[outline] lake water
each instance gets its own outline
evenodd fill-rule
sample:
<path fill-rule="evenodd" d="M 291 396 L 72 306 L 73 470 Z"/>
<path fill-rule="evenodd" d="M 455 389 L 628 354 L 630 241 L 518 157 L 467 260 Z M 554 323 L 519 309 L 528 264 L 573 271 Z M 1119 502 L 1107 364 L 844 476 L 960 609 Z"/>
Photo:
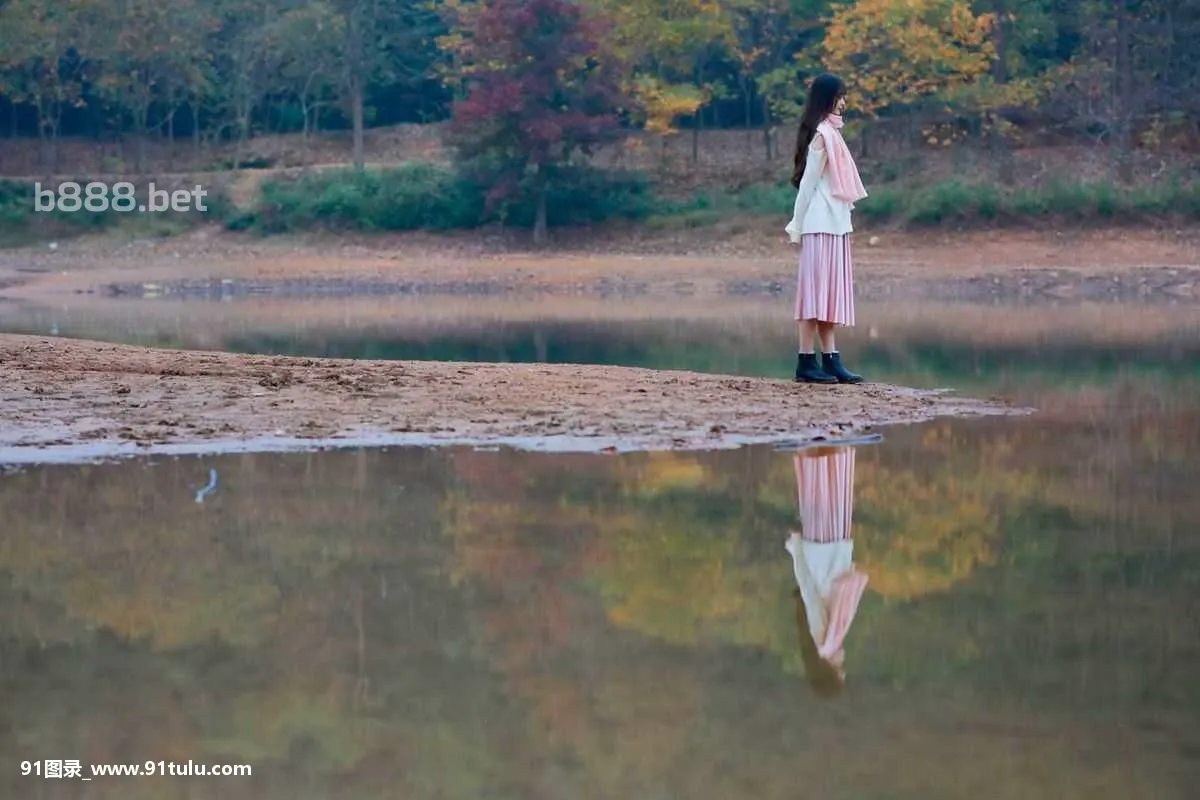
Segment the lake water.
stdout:
<path fill-rule="evenodd" d="M 866 324 L 842 345 L 873 378 L 1004 394 L 1040 407 L 1039 415 L 886 429 L 882 444 L 800 453 L 763 449 L 605 456 L 411 449 L 135 460 L 112 464 L 29 468 L 0 477 L 0 794 L 16 798 L 734 798 L 1192 798 L 1200 768 L 1200 332 L 1129 309 L 1062 310 L 1058 326 L 1015 309 L 929 307 L 865 309 Z M 236 304 L 167 304 L 147 301 L 79 310 L 0 309 L 0 327 L 132 341 L 315 355 L 610 362 L 779 375 L 789 371 L 790 337 L 761 305 L 711 313 L 675 307 L 669 320 L 453 310 L 381 323 L 353 313 L 250 313 Z M 819 645 L 787 545 L 797 528 L 842 542 L 792 543 L 813 575 L 836 549 L 867 581 L 839 647 L 842 679 L 812 657 Z M 60 779 L 21 775 L 21 761 L 102 764 L 250 765 L 253 776 Z"/>

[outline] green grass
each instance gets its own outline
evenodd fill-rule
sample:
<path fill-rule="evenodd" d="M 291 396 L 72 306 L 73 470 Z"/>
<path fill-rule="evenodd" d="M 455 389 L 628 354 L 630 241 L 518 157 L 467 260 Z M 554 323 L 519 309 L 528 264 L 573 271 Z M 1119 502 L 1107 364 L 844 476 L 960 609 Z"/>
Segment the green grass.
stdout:
<path fill-rule="evenodd" d="M 411 164 L 384 170 L 333 170 L 265 180 L 252 210 L 235 211 L 224 195 L 209 196 L 210 211 L 146 215 L 115 212 L 35 213 L 33 185 L 0 180 L 0 246 L 10 246 L 116 228 L 141 235 L 168 236 L 217 219 L 231 229 L 271 234 L 303 230 L 360 231 L 466 230 L 497 222 L 522 229 L 533 226 L 535 203 L 527 191 L 505 206 L 488 207 L 486 186 L 442 165 Z M 903 228 L 1036 226 L 1046 224 L 1090 225 L 1119 222 L 1200 221 L 1200 183 L 1165 182 L 1128 188 L 1111 182 L 1053 181 L 1035 188 L 1006 189 L 992 184 L 954 179 L 925 185 L 893 182 L 870 187 L 870 196 L 856 206 L 855 223 Z M 574 166 L 563 172 L 548 199 L 548 223 L 553 227 L 586 225 L 621 219 L 636 221 L 654 231 L 744 225 L 754 218 L 786 219 L 796 194 L 787 183 L 753 185 L 738 191 L 704 191 L 675 201 L 658 197 L 648 177 Z"/>
<path fill-rule="evenodd" d="M 385 170 L 329 170 L 293 178 L 285 177 L 264 181 L 256 208 L 233 219 L 230 227 L 272 233 L 318 228 L 329 230 L 394 231 L 469 229 L 497 221 L 519 227 L 532 227 L 535 211 L 534 197 L 524 192 L 502 207 L 489 208 L 487 197 L 488 187 L 441 165 L 411 164 Z M 648 183 L 639 176 L 580 167 L 566 169 L 547 197 L 549 226 L 579 225 L 619 218 L 632 219 L 648 217 L 653 202 Z"/>
<path fill-rule="evenodd" d="M 865 222 L 911 228 L 946 226 L 997 226 L 1059 221 L 1083 224 L 1115 221 L 1120 219 L 1141 220 L 1157 217 L 1200 220 L 1200 184 L 1172 182 L 1129 188 L 1108 182 L 1086 183 L 1059 180 L 1036 188 L 1006 190 L 991 184 L 950 180 L 927 185 L 886 184 L 869 190 L 871 195 L 856 206 L 855 217 Z M 692 227 L 711 224 L 734 215 L 787 216 L 796 192 L 789 184 L 753 186 L 736 193 L 707 192 L 669 205 L 649 222 L 655 228 Z"/>
<path fill-rule="evenodd" d="M 135 211 L 91 211 L 84 208 L 70 213 L 58 210 L 38 211 L 35 205 L 35 184 L 29 182 L 0 179 L 0 247 L 16 247 L 54 239 L 67 239 L 89 233 L 120 231 L 140 236 L 166 237 L 184 232 L 200 224 L 214 220 L 223 221 L 229 217 L 232 207 L 224 193 L 210 191 L 205 200 L 207 211 L 190 210 L 185 212 L 140 213 Z M 135 197 L 140 204 L 145 201 L 147 187 L 135 187 Z M 83 187 L 90 181 L 87 177 L 73 179 Z M 110 205 L 114 197 L 111 189 L 105 193 Z"/>

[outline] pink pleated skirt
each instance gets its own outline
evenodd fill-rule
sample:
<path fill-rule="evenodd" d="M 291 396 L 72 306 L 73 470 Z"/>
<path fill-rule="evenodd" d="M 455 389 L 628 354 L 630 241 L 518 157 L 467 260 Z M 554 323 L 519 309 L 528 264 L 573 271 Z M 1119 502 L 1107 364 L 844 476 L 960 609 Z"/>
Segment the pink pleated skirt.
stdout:
<path fill-rule="evenodd" d="M 795 309 L 795 320 L 813 320 L 852 327 L 855 323 L 855 308 L 853 290 L 853 268 L 850 235 L 816 234 L 803 234 L 799 262 Z"/>
<path fill-rule="evenodd" d="M 856 451 L 855 447 L 845 447 L 818 455 L 799 453 L 793 457 L 803 540 L 825 543 L 851 539 Z"/>

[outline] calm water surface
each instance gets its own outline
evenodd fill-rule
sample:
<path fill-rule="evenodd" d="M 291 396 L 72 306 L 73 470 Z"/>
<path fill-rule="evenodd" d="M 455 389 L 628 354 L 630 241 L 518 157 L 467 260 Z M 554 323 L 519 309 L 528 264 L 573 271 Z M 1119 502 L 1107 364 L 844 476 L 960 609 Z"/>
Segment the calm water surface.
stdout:
<path fill-rule="evenodd" d="M 907 374 L 940 385 L 1023 386 L 1022 396 L 1046 409 L 1034 417 L 887 429 L 883 444 L 800 454 L 756 448 L 725 452 L 583 456 L 420 449 L 129 461 L 116 464 L 33 468 L 0 477 L 0 796 L 16 798 L 881 798 L 1193 798 L 1200 773 L 1200 407 L 1197 401 L 1198 337 L 1134 342 L 1124 350 L 1078 337 L 1031 353 L 1003 342 L 968 344 L 935 330 L 909 339 L 859 340 L 875 376 L 894 381 Z M 492 338 L 490 347 L 544 347 L 549 360 L 613 360 L 633 346 L 652 365 L 681 365 L 696 357 L 768 374 L 777 344 L 692 327 L 640 328 L 637 336 L 595 323 L 559 323 Z M 867 582 L 843 637 L 840 692 L 823 692 L 788 539 L 801 523 L 806 531 L 833 530 Z M 98 777 L 88 782 L 20 775 L 20 762 L 77 759 L 88 777 L 92 764 L 250 764 L 252 777 Z M 358 347 L 477 358 L 487 340 L 453 330 L 438 338 L 379 337 Z M 288 340 L 265 342 L 250 329 L 233 349 L 340 352 L 355 336 L 299 330 Z"/>

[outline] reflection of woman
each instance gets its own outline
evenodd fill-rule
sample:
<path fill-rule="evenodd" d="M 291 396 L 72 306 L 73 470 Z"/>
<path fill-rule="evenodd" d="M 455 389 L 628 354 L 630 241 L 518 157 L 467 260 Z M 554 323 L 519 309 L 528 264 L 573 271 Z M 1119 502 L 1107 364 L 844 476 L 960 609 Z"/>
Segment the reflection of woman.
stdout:
<path fill-rule="evenodd" d="M 851 526 L 856 448 L 852 447 L 824 448 L 799 451 L 794 458 L 801 530 L 792 532 L 785 546 L 792 557 L 797 588 L 793 593 L 796 603 L 802 654 L 808 679 L 819 694 L 830 695 L 840 693 L 845 679 L 843 642 L 867 583 L 867 576 L 854 566 Z"/>

